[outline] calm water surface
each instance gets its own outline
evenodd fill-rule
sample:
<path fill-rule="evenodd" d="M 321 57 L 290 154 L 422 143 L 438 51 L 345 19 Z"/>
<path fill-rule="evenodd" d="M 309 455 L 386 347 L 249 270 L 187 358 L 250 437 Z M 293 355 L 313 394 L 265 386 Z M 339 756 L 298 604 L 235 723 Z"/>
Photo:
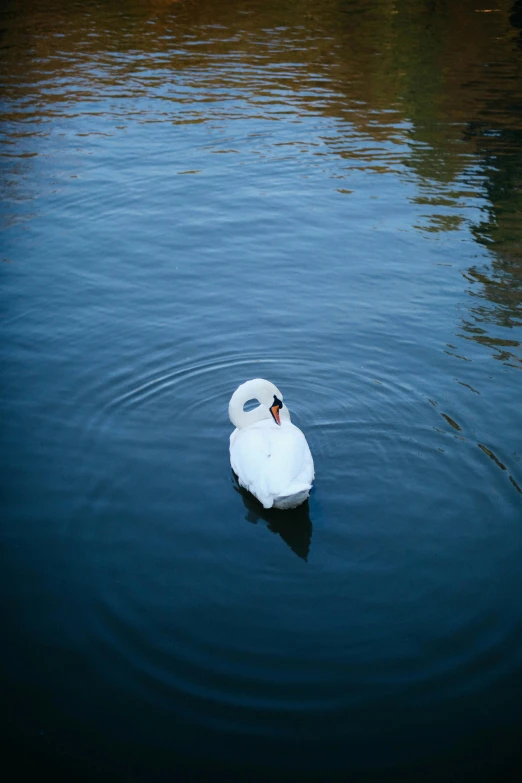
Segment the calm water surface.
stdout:
<path fill-rule="evenodd" d="M 2 523 L 4 762 L 63 779 L 142 781 L 200 780 L 503 781 L 516 778 L 522 715 L 522 3 L 505 1 L 283 0 L 103 0 L 9 0 L 1 11 L 2 371 Z M 267 513 L 234 486 L 228 460 L 228 399 L 238 384 L 256 375 L 275 381 L 314 452 L 317 480 L 308 505 L 295 513 Z"/>

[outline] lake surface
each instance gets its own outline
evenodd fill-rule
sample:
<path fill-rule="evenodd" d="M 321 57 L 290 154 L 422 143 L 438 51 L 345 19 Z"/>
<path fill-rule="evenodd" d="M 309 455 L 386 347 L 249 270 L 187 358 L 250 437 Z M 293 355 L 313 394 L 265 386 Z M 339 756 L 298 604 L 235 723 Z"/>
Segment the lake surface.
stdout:
<path fill-rule="evenodd" d="M 496 781 L 518 780 L 522 701 L 522 3 L 298 0 L 103 0 L 9 0 L 1 11 L 2 313 L 2 668 L 4 764 L 56 780 L 167 781 Z M 267 512 L 235 486 L 228 459 L 228 401 L 236 386 L 254 376 L 275 382 L 315 455 L 316 483 L 308 504 L 295 512 Z"/>

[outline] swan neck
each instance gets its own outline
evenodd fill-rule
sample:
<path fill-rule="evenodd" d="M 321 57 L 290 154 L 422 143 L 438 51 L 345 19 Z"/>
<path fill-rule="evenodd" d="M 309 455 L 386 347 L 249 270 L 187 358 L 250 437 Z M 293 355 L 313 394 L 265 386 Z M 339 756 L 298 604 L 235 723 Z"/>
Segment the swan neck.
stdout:
<path fill-rule="evenodd" d="M 243 383 L 233 394 L 229 404 L 229 416 L 232 423 L 236 428 L 241 429 L 249 426 L 257 422 L 267 419 L 271 419 L 271 415 L 269 409 L 275 395 L 282 399 L 282 395 L 273 383 L 259 378 Z M 245 403 L 252 399 L 257 399 L 261 405 L 249 411 L 244 410 Z M 286 412 L 285 407 L 281 410 Z"/>

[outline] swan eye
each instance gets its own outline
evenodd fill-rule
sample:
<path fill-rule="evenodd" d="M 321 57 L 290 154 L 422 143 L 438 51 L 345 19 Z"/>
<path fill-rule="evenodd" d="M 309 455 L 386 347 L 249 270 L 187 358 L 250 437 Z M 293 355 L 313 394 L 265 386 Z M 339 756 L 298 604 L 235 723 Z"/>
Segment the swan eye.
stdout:
<path fill-rule="evenodd" d="M 276 407 L 281 408 L 283 407 L 283 403 L 275 394 L 274 397 L 274 401 L 273 406 L 278 406 Z"/>

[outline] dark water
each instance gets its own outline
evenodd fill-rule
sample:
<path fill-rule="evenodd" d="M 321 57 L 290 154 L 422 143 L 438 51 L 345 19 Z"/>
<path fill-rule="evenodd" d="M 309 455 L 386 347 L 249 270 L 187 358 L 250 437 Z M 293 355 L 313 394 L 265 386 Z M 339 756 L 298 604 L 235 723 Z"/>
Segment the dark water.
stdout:
<path fill-rule="evenodd" d="M 203 780 L 498 781 L 517 780 L 522 712 L 522 3 L 289 0 L 12 2 L 1 13 L 2 209 L 2 525 L 4 765 L 58 779 L 142 781 Z M 277 383 L 314 453 L 317 481 L 308 506 L 295 513 L 264 512 L 234 487 L 228 461 L 228 399 L 238 384 L 257 375 Z"/>

